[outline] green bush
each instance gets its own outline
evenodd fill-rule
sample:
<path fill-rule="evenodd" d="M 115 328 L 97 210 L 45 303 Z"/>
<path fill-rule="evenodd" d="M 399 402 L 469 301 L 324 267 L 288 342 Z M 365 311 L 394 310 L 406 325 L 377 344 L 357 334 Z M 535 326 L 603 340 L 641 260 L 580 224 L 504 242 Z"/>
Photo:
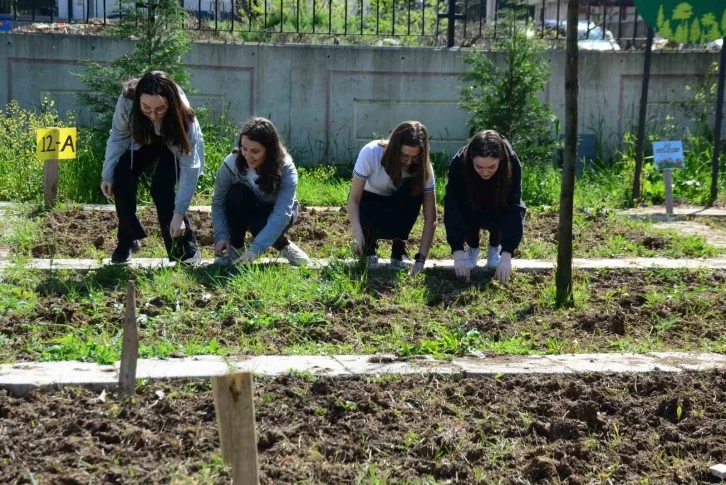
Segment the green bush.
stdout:
<path fill-rule="evenodd" d="M 470 126 L 472 134 L 484 129 L 493 129 L 507 137 L 513 145 L 525 165 L 531 165 L 536 161 L 552 162 L 556 145 L 556 117 L 549 108 L 538 100 L 537 94 L 543 91 L 549 79 L 550 70 L 546 52 L 546 43 L 531 36 L 527 27 L 519 20 L 517 10 L 511 9 L 505 13 L 502 29 L 508 35 L 495 43 L 495 52 L 502 55 L 504 63 L 503 68 L 491 60 L 488 53 L 474 50 L 464 55 L 465 62 L 471 67 L 461 78 L 470 84 L 461 89 L 460 105 L 471 114 Z"/>
<path fill-rule="evenodd" d="M 191 49 L 191 41 L 183 23 L 185 11 L 177 0 L 149 0 L 146 4 L 138 2 L 125 7 L 117 25 L 111 30 L 116 37 L 138 39 L 132 52 L 121 56 L 107 64 L 85 61 L 86 70 L 82 73 L 73 73 L 88 86 L 88 91 L 79 93 L 78 97 L 81 103 L 97 115 L 97 126 L 107 130 L 110 126 L 115 107 L 123 83 L 132 78 L 142 76 L 145 72 L 153 70 L 164 70 L 188 94 L 192 92 L 190 83 L 191 75 L 182 57 Z"/>
<path fill-rule="evenodd" d="M 0 109 L 0 182 L 0 200 L 27 201 L 43 201 L 42 185 L 43 175 L 43 162 L 36 159 L 36 134 L 38 129 L 53 127 L 64 127 L 69 126 L 59 120 L 52 100 L 44 98 L 39 115 L 33 111 L 22 109 L 14 99 L 9 102 L 4 111 Z M 75 160 L 61 161 L 61 171 L 64 171 L 67 164 L 75 163 Z"/>

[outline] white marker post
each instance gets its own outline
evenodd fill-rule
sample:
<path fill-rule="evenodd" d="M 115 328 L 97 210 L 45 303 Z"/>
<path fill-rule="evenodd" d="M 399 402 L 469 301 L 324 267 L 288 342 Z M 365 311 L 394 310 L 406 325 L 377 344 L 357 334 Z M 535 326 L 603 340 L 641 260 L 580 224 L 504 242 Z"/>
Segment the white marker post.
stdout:
<path fill-rule="evenodd" d="M 664 169 L 663 172 L 664 176 L 665 190 L 666 211 L 667 217 L 673 217 L 673 201 L 672 178 L 672 174 L 670 169 Z"/>
<path fill-rule="evenodd" d="M 668 218 L 673 217 L 673 202 L 672 169 L 680 169 L 685 168 L 684 155 L 683 150 L 682 141 L 661 141 L 657 142 L 653 142 L 654 162 L 657 170 L 663 170 L 665 187 L 666 211 Z"/>
<path fill-rule="evenodd" d="M 45 203 L 47 207 L 51 207 L 56 203 L 58 192 L 59 168 L 59 160 L 64 159 L 72 159 L 76 158 L 76 128 L 46 128 L 37 130 L 37 143 L 36 154 L 38 159 L 45 162 L 44 165 L 43 188 Z"/>

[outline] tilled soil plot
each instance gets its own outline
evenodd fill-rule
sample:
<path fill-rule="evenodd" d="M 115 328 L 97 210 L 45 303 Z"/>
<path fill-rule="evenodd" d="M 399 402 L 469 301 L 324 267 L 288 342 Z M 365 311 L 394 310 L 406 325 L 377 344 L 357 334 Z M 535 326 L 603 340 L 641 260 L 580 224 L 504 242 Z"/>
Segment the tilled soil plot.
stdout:
<path fill-rule="evenodd" d="M 346 274 L 305 272 L 278 267 L 279 273 L 264 273 L 249 267 L 227 273 L 175 273 L 171 270 L 112 273 L 113 267 L 86 275 L 72 273 L 64 279 L 48 279 L 43 272 L 37 282 L 6 280 L 0 293 L 9 299 L 4 313 L 0 310 L 0 360 L 54 360 L 85 359 L 103 362 L 118 360 L 127 278 L 135 278 L 138 286 L 137 311 L 144 356 L 179 356 L 213 352 L 222 354 L 329 353 L 467 354 L 470 349 L 503 353 L 545 352 L 550 353 L 679 350 L 726 351 L 723 328 L 726 311 L 726 272 L 654 271 L 598 271 L 578 276 L 575 283 L 576 308 L 560 310 L 553 308 L 554 287 L 552 274 L 517 274 L 506 290 L 491 282 L 491 273 L 476 274 L 472 283 L 459 282 L 450 271 L 432 270 L 419 279 L 406 280 L 391 272 L 363 276 L 350 269 Z M 276 286 L 291 285 L 283 297 L 267 296 Z M 360 291 L 339 290 L 362 280 Z M 31 301 L 11 303 L 13 298 Z"/>
<path fill-rule="evenodd" d="M 583 213 L 579 215 L 574 228 L 574 257 L 664 256 L 677 257 L 704 257 L 703 245 L 690 245 L 684 251 L 678 248 L 672 235 L 629 225 L 613 216 Z M 46 215 L 36 240 L 30 249 L 31 256 L 39 258 L 47 257 L 74 258 L 108 256 L 116 246 L 117 219 L 114 212 L 84 210 L 75 208 Z M 288 234 L 290 239 L 298 244 L 312 257 L 338 256 L 349 251 L 352 235 L 345 208 L 332 211 L 304 210 Z M 525 237 L 519 251 L 519 257 L 536 258 L 552 258 L 556 257 L 558 214 L 553 211 L 530 210 L 526 222 Z M 165 256 L 154 207 L 139 210 L 139 218 L 149 237 L 143 240 L 142 249 L 136 256 Z M 206 257 L 212 257 L 214 240 L 210 213 L 190 212 L 190 218 Z M 430 254 L 431 258 L 451 258 L 451 253 L 446 238 L 442 213 L 440 213 L 434 241 Z M 419 219 L 408 240 L 409 252 L 413 255 L 417 250 L 424 221 Z M 387 258 L 390 254 L 390 242 L 381 241 L 379 255 Z M 482 244 L 486 243 L 486 234 L 482 234 Z"/>
<path fill-rule="evenodd" d="M 312 483 L 399 483 L 692 484 L 719 483 L 708 471 L 709 466 L 726 460 L 726 376 L 716 372 L 679 374 L 552 376 L 505 376 L 498 378 L 432 377 L 353 379 L 288 376 L 256 382 L 255 400 L 261 484 Z M 0 393 L 0 482 L 9 484 L 182 483 L 229 483 L 228 471 L 220 464 L 213 399 L 208 383 L 192 384 L 151 383 L 141 388 L 134 402 L 116 403 L 111 394 L 103 402 L 98 395 L 78 388 L 50 394 L 35 393 L 19 399 Z"/>

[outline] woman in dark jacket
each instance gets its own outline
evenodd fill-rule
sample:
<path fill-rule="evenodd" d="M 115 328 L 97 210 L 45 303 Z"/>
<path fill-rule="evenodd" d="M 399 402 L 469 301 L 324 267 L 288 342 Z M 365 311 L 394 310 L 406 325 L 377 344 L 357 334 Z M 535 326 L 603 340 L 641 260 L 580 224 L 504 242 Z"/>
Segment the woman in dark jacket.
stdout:
<path fill-rule="evenodd" d="M 487 255 L 487 266 L 495 270 L 495 277 L 503 284 L 507 284 L 511 271 L 511 259 L 522 239 L 526 209 L 522 199 L 521 164 L 508 141 L 492 129 L 476 133 L 467 146 L 458 151 L 450 163 L 448 183 L 446 187 L 444 220 L 448 241 L 454 258 L 457 277 L 469 279 L 471 270 L 475 268 L 480 254 L 480 229 L 486 229 L 489 233 L 489 243 Z"/>

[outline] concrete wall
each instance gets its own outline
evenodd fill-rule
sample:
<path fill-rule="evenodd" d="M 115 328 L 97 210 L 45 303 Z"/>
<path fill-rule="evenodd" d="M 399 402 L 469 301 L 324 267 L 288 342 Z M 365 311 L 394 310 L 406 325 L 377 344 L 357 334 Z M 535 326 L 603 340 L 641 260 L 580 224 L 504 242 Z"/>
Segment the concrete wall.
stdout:
<path fill-rule="evenodd" d="M 427 126 L 433 138 L 433 149 L 454 151 L 468 138 L 468 114 L 458 108 L 459 76 L 466 68 L 459 50 L 412 48 L 288 45 L 243 45 L 200 43 L 195 44 L 187 59 L 198 94 L 191 96 L 193 105 L 209 104 L 216 114 L 228 107 L 231 120 L 242 121 L 253 115 L 270 117 L 277 125 L 300 162 L 316 162 L 327 157 L 340 161 L 353 159 L 358 149 L 374 135 L 386 135 L 398 122 L 408 119 L 418 119 Z M 7 34 L 0 36 L 0 82 L 0 108 L 13 98 L 25 107 L 38 106 L 44 95 L 53 95 L 60 111 L 73 110 L 83 123 L 90 122 L 89 113 L 76 103 L 75 93 L 85 88 L 71 73 L 82 70 L 79 59 L 107 61 L 133 49 L 130 41 L 87 36 Z M 580 129 L 586 133 L 596 133 L 604 146 L 615 147 L 636 118 L 642 78 L 643 54 L 632 52 L 581 52 Z M 653 55 L 649 116 L 664 120 L 668 113 L 684 126 L 687 122 L 681 110 L 673 104 L 688 99 L 692 94 L 685 87 L 703 77 L 717 59 L 717 54 L 662 52 Z M 551 81 L 540 97 L 551 104 L 560 119 L 564 120 L 564 51 L 552 51 L 549 55 L 552 71 Z"/>

